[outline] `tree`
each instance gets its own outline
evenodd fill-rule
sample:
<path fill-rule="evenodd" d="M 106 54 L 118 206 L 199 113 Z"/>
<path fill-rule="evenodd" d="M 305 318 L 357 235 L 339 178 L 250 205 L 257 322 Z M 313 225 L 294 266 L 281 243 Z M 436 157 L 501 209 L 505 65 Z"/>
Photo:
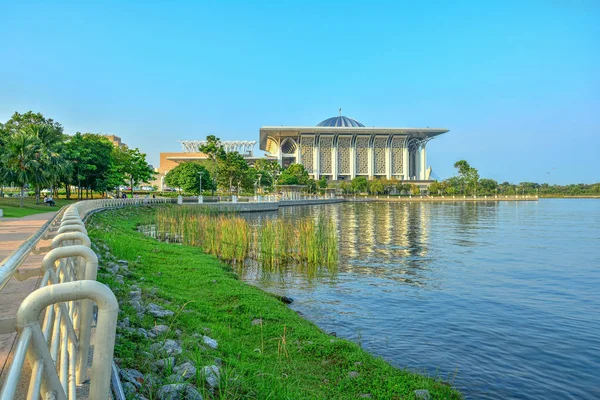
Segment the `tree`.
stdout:
<path fill-rule="evenodd" d="M 429 187 L 429 193 L 433 195 L 441 195 L 445 193 L 445 186 L 444 182 L 442 182 L 434 181 Z"/>
<path fill-rule="evenodd" d="M 139 149 L 133 149 L 114 147 L 115 164 L 119 172 L 123 174 L 125 178 L 129 183 L 132 196 L 133 194 L 134 186 L 140 183 L 150 181 L 154 176 L 156 174 L 149 165 L 146 160 L 146 154 L 140 152 Z"/>
<path fill-rule="evenodd" d="M 40 173 L 40 157 L 41 143 L 37 136 L 26 130 L 23 130 L 11 135 L 5 140 L 2 154 L 0 157 L 0 170 L 3 181 L 9 183 L 17 185 L 21 187 L 21 192 L 20 207 L 23 207 L 24 194 L 26 185 L 38 179 L 36 175 Z"/>
<path fill-rule="evenodd" d="M 455 163 L 454 167 L 458 169 L 459 177 L 465 189 L 465 194 L 476 194 L 477 188 L 477 184 L 479 179 L 479 175 L 478 170 L 470 166 L 468 162 L 464 160 L 460 160 Z"/>
<path fill-rule="evenodd" d="M 371 193 L 372 194 L 378 195 L 384 192 L 384 183 L 379 179 L 375 179 L 370 181 L 368 186 Z"/>
<path fill-rule="evenodd" d="M 420 189 L 417 185 L 413 184 L 411 184 L 411 194 L 414 195 L 419 195 L 421 194 L 421 190 Z"/>
<path fill-rule="evenodd" d="M 30 125 L 42 125 L 48 127 L 56 135 L 62 138 L 63 132 L 63 128 L 61 124 L 50 118 L 46 118 L 40 113 L 34 113 L 33 111 L 29 111 L 21 115 L 19 112 L 15 112 L 7 122 L 0 127 L 0 136 L 9 136 L 15 134 Z"/>
<path fill-rule="evenodd" d="M 278 185 L 309 185 L 309 177 L 308 173 L 305 168 L 302 164 L 292 164 L 284 170 L 283 170 L 277 181 Z"/>
<path fill-rule="evenodd" d="M 321 189 L 326 189 L 328 185 L 328 184 L 327 180 L 325 176 L 324 176 L 320 178 L 318 182 L 318 188 Z"/>
<path fill-rule="evenodd" d="M 184 162 L 168 172 L 165 177 L 165 182 L 169 187 L 182 189 L 184 192 L 189 193 L 200 194 L 200 173 L 202 173 L 202 190 L 212 190 L 213 182 L 209 172 L 206 167 L 196 162 Z"/>
<path fill-rule="evenodd" d="M 230 191 L 234 186 L 235 184 L 244 180 L 247 171 L 249 167 L 246 161 L 242 155 L 235 151 L 225 153 L 225 156 L 217 161 L 217 167 L 218 181 L 222 186 L 227 187 Z"/>
<path fill-rule="evenodd" d="M 351 180 L 351 187 L 353 192 L 355 193 L 359 193 L 366 192 L 368 189 L 368 181 L 366 177 L 362 176 L 358 176 Z"/>
<path fill-rule="evenodd" d="M 64 138 L 62 125 L 50 119 L 46 118 L 40 113 L 35 113 L 29 111 L 23 114 L 15 112 L 5 124 L 0 124 L 0 153 L 4 153 L 4 147 L 10 137 L 26 131 L 31 135 L 37 137 L 39 146 L 38 161 L 38 171 L 30 171 L 28 184 L 29 183 L 35 186 L 36 202 L 39 201 L 40 186 L 44 184 L 52 185 L 58 182 L 62 170 L 68 169 L 68 164 L 65 163 L 61 156 L 61 149 Z M 0 180 L 0 185 L 8 182 Z"/>
<path fill-rule="evenodd" d="M 256 180 L 256 176 L 260 174 L 261 175 L 260 182 L 260 186 L 272 190 L 275 182 L 277 178 L 281 172 L 281 167 L 276 161 L 267 159 L 260 159 L 255 162 L 254 167 L 249 170 L 251 176 L 247 177 L 247 181 L 251 181 L 251 187 Z M 250 170 L 255 169 L 255 174 Z"/>
<path fill-rule="evenodd" d="M 344 194 L 348 194 L 350 192 L 351 188 L 351 183 L 347 181 L 342 181 L 339 186 L 339 187 L 342 191 Z"/>
<path fill-rule="evenodd" d="M 493 195 L 497 192 L 498 185 L 497 181 L 496 181 L 492 179 L 487 179 L 485 178 L 480 180 L 478 185 L 479 189 L 479 193 L 482 195 Z"/>

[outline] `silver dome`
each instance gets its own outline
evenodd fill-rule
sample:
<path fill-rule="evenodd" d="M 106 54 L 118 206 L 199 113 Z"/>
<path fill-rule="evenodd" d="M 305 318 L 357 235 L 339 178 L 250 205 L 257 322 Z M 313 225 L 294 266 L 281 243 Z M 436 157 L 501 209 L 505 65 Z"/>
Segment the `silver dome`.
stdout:
<path fill-rule="evenodd" d="M 335 117 L 329 118 L 319 123 L 317 126 L 322 127 L 364 127 L 363 124 L 351 118 L 344 116 L 337 116 Z"/>

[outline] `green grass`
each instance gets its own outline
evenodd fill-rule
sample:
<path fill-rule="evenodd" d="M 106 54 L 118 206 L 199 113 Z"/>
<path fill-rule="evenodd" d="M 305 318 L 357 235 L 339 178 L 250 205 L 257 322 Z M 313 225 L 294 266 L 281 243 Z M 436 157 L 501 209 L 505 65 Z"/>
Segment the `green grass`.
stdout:
<path fill-rule="evenodd" d="M 199 367 L 214 364 L 217 357 L 223 362 L 220 388 L 213 393 L 205 388 L 201 376 L 190 379 L 207 399 L 356 399 L 369 393 L 372 399 L 415 399 L 414 390 L 428 389 L 432 399 L 460 399 L 461 395 L 442 381 L 404 370 L 394 368 L 384 361 L 371 355 L 352 342 L 327 335 L 315 325 L 299 316 L 273 296 L 239 280 L 227 265 L 196 247 L 159 242 L 138 232 L 136 226 L 147 221 L 155 211 L 145 207 L 108 211 L 94 215 L 87 225 L 93 242 L 108 245 L 115 258 L 129 260 L 129 272 L 123 284 L 118 283 L 111 274 L 102 273 L 99 278 L 111 287 L 119 299 L 121 311 L 119 318 L 129 317 L 133 327 L 150 328 L 155 322 L 170 326 L 169 338 L 181 340 L 184 353 L 177 356 L 176 365 L 188 359 Z M 131 367 L 150 374 L 153 357 L 148 353 L 150 346 L 156 339 L 145 339 L 136 334 L 120 330 L 114 356 L 120 359 L 121 367 Z M 155 321 L 149 316 L 138 317 L 127 301 L 130 284 L 136 284 L 141 288 L 144 302 L 155 302 L 175 312 L 175 317 L 164 321 Z M 140 392 L 149 399 L 156 398 L 156 387 L 169 381 L 169 369 L 158 376 L 158 383 L 145 383 Z M 194 334 L 205 333 L 219 342 L 218 350 L 203 349 Z M 252 325 L 252 320 L 262 318 L 263 324 Z M 360 374 L 354 379 L 348 375 L 352 370 Z M 181 336 L 176 336 L 175 329 L 181 330 Z"/>
<path fill-rule="evenodd" d="M 48 212 L 57 211 L 63 206 L 74 202 L 62 199 L 54 199 L 56 204 L 53 208 L 43 204 L 43 199 L 40 199 L 40 204 L 36 205 L 34 197 L 29 197 L 24 199 L 24 205 L 22 209 L 20 206 L 20 198 L 0 197 L 0 207 L 3 211 L 4 217 L 16 218 L 31 215 Z"/>

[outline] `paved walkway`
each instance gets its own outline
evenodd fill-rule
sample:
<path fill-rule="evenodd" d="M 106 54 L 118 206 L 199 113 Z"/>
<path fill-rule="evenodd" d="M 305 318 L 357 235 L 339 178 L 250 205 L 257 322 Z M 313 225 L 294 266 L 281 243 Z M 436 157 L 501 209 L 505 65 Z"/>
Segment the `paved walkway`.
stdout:
<path fill-rule="evenodd" d="M 14 318 L 19 307 L 24 298 L 28 295 L 37 287 L 40 277 L 40 266 L 45 253 L 37 254 L 30 253 L 15 275 L 0 292 L 0 321 Z M 19 218 L 3 218 L 0 222 L 0 262 L 16 249 L 45 223 L 54 216 L 56 212 L 50 212 Z M 2 383 L 2 379 L 17 333 L 0 333 L 0 384 Z M 38 243 L 38 247 L 50 246 L 50 240 L 42 240 Z"/>

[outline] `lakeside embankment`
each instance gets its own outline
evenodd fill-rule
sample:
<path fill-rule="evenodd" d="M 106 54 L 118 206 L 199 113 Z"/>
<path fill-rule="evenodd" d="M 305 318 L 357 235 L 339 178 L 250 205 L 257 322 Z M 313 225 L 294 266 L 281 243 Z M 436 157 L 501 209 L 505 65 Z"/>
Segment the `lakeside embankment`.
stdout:
<path fill-rule="evenodd" d="M 428 392 L 431 399 L 460 399 L 460 393 L 441 381 L 394 367 L 362 350 L 357 344 L 326 334 L 315 325 L 301 317 L 275 297 L 239 280 L 229 267 L 198 248 L 159 242 L 137 231 L 137 226 L 153 218 L 154 210 L 148 207 L 117 209 L 99 213 L 90 218 L 88 225 L 90 236 L 102 255 L 99 280 L 109 285 L 119 298 L 121 310 L 118 336 L 115 353 L 132 398 L 138 393 L 148 398 L 156 398 L 164 384 L 182 381 L 196 387 L 205 399 L 357 399 L 362 398 L 385 399 L 416 399 Z M 156 308 L 152 303 L 172 312 L 172 316 L 156 317 Z M 218 375 L 202 373 L 217 369 Z M 139 371 L 138 379 L 132 370 Z"/>
<path fill-rule="evenodd" d="M 366 202 L 489 202 L 512 201 L 539 201 L 538 197 L 534 196 L 479 196 L 477 197 L 469 196 L 394 196 L 380 195 L 382 196 L 346 196 L 345 201 Z"/>

